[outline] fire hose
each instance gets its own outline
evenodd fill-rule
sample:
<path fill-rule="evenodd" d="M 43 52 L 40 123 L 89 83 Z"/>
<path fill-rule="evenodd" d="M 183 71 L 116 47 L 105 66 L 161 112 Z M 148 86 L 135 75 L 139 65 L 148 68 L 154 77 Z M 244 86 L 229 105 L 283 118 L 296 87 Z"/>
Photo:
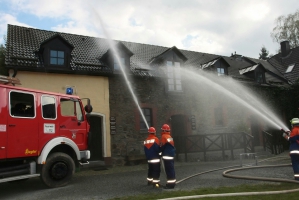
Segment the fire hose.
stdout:
<path fill-rule="evenodd" d="M 239 167 L 239 165 L 225 167 L 211 170 L 192 175 L 177 182 L 177 184 L 181 183 L 181 182 L 193 177 L 204 174 L 225 169 L 232 168 L 223 172 L 222 175 L 227 178 L 245 179 L 252 180 L 268 181 L 277 182 L 281 182 L 294 183 L 299 184 L 299 181 L 291 180 L 287 179 L 273 178 L 260 177 L 250 176 L 246 176 L 232 175 L 228 174 L 228 173 L 242 170 L 260 168 L 275 167 L 280 167 L 291 166 L 291 164 L 282 164 L 280 165 L 266 165 L 262 166 L 244 167 Z M 212 194 L 200 195 L 186 196 L 178 197 L 166 198 L 162 200 L 168 200 L 189 199 L 194 199 L 212 197 L 221 197 L 242 196 L 261 195 L 280 194 L 284 194 L 288 193 L 299 192 L 299 187 L 298 189 L 294 189 L 278 191 L 274 191 L 252 192 L 248 192 L 232 193 Z M 269 159 L 266 159 L 259 162 L 261 162 Z"/>

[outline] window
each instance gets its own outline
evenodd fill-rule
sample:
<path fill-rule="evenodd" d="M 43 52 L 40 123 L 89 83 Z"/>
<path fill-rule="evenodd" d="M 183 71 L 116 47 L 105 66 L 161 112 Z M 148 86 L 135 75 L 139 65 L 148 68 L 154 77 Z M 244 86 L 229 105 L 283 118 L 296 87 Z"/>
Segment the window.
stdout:
<path fill-rule="evenodd" d="M 56 109 L 55 102 L 56 102 L 54 97 L 44 96 L 42 96 L 42 117 L 46 119 L 56 119 Z"/>
<path fill-rule="evenodd" d="M 222 107 L 218 106 L 220 107 L 216 107 L 214 110 L 215 120 L 215 125 L 218 126 L 223 126 L 223 111 Z"/>
<path fill-rule="evenodd" d="M 180 71 L 180 63 L 178 62 L 167 61 L 167 66 L 168 84 L 168 91 L 182 91 L 182 87 Z"/>
<path fill-rule="evenodd" d="M 50 50 L 50 64 L 53 65 L 64 65 L 64 51 L 62 51 Z"/>
<path fill-rule="evenodd" d="M 256 74 L 256 82 L 259 83 L 264 83 L 264 77 L 263 72 L 257 71 Z"/>
<path fill-rule="evenodd" d="M 146 120 L 149 127 L 153 125 L 152 122 L 152 110 L 149 108 L 143 108 L 141 109 Z M 144 121 L 141 115 L 140 116 L 140 129 L 147 129 L 146 123 Z"/>
<path fill-rule="evenodd" d="M 79 121 L 81 121 L 83 120 L 83 116 L 79 101 L 77 102 L 70 100 L 62 99 L 61 102 L 61 115 L 64 116 L 76 116 Z"/>
<path fill-rule="evenodd" d="M 288 73 L 292 71 L 295 65 L 296 64 L 291 64 L 291 66 L 290 64 L 285 72 L 286 73 Z"/>
<path fill-rule="evenodd" d="M 225 69 L 221 67 L 218 67 L 217 70 L 218 76 L 226 75 L 225 74 Z"/>
<path fill-rule="evenodd" d="M 114 62 L 114 69 L 115 71 L 120 70 L 120 66 L 117 59 L 115 57 Z M 122 67 L 126 66 L 125 65 L 125 58 L 121 57 L 119 59 L 120 64 L 121 62 Z"/>
<path fill-rule="evenodd" d="M 12 91 L 11 93 L 10 91 L 10 115 L 16 117 L 27 117 L 31 118 L 35 117 L 35 111 L 34 96 L 33 94 L 17 92 Z"/>

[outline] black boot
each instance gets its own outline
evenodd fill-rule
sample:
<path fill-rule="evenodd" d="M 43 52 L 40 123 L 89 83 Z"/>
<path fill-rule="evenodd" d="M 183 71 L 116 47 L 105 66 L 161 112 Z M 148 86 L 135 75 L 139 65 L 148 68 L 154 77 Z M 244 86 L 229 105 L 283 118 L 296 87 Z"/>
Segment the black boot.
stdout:
<path fill-rule="evenodd" d="M 162 188 L 164 189 L 174 189 L 174 185 L 165 184 L 167 185 Z"/>

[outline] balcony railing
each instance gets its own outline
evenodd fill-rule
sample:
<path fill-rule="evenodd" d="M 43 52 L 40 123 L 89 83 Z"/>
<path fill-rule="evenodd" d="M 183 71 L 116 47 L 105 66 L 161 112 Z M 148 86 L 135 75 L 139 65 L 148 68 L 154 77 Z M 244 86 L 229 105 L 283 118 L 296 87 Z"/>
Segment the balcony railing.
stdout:
<path fill-rule="evenodd" d="M 207 159 L 207 152 L 217 151 L 221 151 L 223 160 L 227 159 L 226 158 L 225 151 L 230 150 L 231 158 L 234 159 L 234 151 L 238 149 L 244 149 L 244 153 L 253 153 L 254 151 L 253 140 L 253 136 L 250 135 L 244 132 L 240 132 L 238 133 L 228 133 L 206 134 L 189 135 L 175 136 L 174 138 L 177 156 L 182 153 L 185 154 L 185 159 L 187 162 L 188 153 L 203 152 L 205 162 Z"/>

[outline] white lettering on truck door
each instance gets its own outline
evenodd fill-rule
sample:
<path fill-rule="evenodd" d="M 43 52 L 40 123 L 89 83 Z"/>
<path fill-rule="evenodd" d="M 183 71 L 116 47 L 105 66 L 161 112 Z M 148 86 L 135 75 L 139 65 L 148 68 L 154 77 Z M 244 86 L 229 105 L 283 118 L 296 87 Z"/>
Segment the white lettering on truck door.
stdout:
<path fill-rule="evenodd" d="M 1 125 L 0 123 L 0 132 L 6 132 L 6 125 Z"/>
<path fill-rule="evenodd" d="M 55 124 L 53 124 L 45 123 L 44 126 L 44 133 L 47 134 L 55 134 Z"/>

